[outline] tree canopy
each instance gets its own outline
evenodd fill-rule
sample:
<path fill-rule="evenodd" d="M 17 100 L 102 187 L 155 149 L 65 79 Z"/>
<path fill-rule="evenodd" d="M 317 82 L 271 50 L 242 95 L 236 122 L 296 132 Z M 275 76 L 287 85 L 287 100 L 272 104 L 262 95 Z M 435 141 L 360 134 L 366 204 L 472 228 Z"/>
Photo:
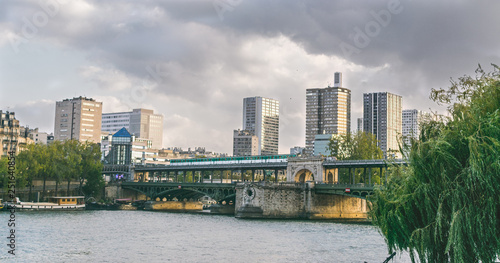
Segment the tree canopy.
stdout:
<path fill-rule="evenodd" d="M 60 183 L 67 182 L 69 192 L 70 181 L 79 181 L 81 190 L 86 196 L 95 195 L 99 195 L 101 190 L 104 186 L 104 181 L 101 174 L 102 169 L 100 148 L 98 144 L 88 143 L 84 143 L 74 140 L 68 140 L 63 142 L 56 141 L 49 145 L 44 145 L 34 144 L 28 145 L 27 149 L 19 153 L 16 159 L 16 182 L 17 188 L 27 187 L 32 188 L 34 179 L 43 180 L 43 187 L 42 194 L 45 194 L 45 181 L 52 180 L 56 182 L 56 193 Z M 2 182 L 4 188 L 6 187 L 4 174 L 0 170 L 0 174 L 3 178 Z"/>
<path fill-rule="evenodd" d="M 376 137 L 372 134 L 364 132 L 358 132 L 354 134 L 348 133 L 349 134 L 334 135 L 330 141 L 328 146 L 331 156 L 335 157 L 339 160 L 355 160 L 378 159 L 382 159 L 383 153 L 381 149 L 377 145 L 377 141 Z"/>
<path fill-rule="evenodd" d="M 493 72 L 487 73 L 479 66 L 476 77 L 465 76 L 453 81 L 449 89 L 432 90 L 431 98 L 438 103 L 448 105 L 450 117 L 437 121 L 428 121 L 422 125 L 422 132 L 418 140 L 412 144 L 409 156 L 410 166 L 390 176 L 387 186 L 377 191 L 372 198 L 373 206 L 371 213 L 374 224 L 380 227 L 390 250 L 409 250 L 412 260 L 426 262 L 493 262 L 500 251 L 500 69 L 493 64 Z"/>

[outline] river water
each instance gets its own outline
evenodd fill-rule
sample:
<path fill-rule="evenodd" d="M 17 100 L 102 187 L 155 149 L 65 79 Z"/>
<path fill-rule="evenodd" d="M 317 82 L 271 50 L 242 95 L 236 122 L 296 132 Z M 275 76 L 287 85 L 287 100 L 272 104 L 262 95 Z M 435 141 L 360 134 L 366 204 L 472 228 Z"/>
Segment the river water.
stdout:
<path fill-rule="evenodd" d="M 8 254 L 7 239 L 9 235 L 7 224 L 10 213 L 0 211 L 1 237 L 0 262 L 142 262 L 146 263 L 159 262 L 338 262 L 383 262 L 388 256 L 387 246 L 375 226 L 363 224 L 338 223 L 322 221 L 276 220 L 242 220 L 230 216 L 140 211 L 70 211 L 66 212 L 16 212 L 15 217 L 16 245 L 15 256 Z M 392 262 L 410 262 L 408 254 L 398 254 Z"/>

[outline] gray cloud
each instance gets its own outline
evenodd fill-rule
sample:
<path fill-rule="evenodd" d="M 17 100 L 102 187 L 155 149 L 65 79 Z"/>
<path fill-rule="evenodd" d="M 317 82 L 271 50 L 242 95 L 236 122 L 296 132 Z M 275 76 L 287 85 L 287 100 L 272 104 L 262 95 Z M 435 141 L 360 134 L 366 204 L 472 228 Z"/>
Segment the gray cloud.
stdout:
<path fill-rule="evenodd" d="M 36 1 L 9 1 L 0 12 L 0 31 L 6 32 L 0 38 L 0 54 L 8 54 L 1 64 L 0 86 L 2 90 L 0 105 L 17 105 L 19 116 L 37 116 L 24 110 L 24 101 L 40 101 L 37 105 L 83 94 L 103 99 L 106 111 L 123 110 L 139 107 L 152 108 L 165 115 L 165 146 L 203 146 L 216 151 L 231 152 L 231 130 L 241 127 L 242 98 L 250 96 L 272 97 L 281 101 L 281 123 L 280 152 L 286 152 L 289 147 L 304 144 L 305 88 L 322 88 L 331 83 L 334 71 L 344 71 L 344 86 L 353 90 L 353 129 L 357 117 L 361 116 L 362 92 L 389 91 L 403 96 L 404 108 L 437 108 L 428 98 L 430 89 L 448 86 L 449 78 L 472 73 L 478 64 L 498 63 L 500 54 L 498 28 L 500 18 L 495 14 L 500 5 L 498 1 L 402 1 L 396 6 L 400 12 L 392 13 L 386 26 L 376 19 L 377 14 L 387 13 L 389 1 L 289 1 L 184 1 L 136 2 L 112 1 L 70 1 L 60 5 L 44 26 L 38 27 L 35 35 L 18 45 L 20 52 L 14 53 L 11 43 L 14 36 L 22 37 L 26 19 L 32 21 L 34 14 L 47 11 Z M 368 35 L 369 43 L 362 47 L 356 45 L 357 29 Z M 53 122 L 53 109 L 42 106 L 46 123 Z M 347 56 L 342 44 L 354 47 L 357 51 Z M 214 3 L 226 3 L 227 10 L 217 12 Z M 29 72 L 30 79 L 13 78 L 21 72 Z M 46 127 L 30 117 L 23 121 Z"/>

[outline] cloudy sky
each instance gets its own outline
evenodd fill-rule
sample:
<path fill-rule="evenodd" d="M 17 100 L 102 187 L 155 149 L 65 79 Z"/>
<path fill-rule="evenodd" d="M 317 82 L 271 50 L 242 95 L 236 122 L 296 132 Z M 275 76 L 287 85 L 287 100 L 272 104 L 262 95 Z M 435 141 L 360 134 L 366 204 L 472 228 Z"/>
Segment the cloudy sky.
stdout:
<path fill-rule="evenodd" d="M 78 96 L 87 96 L 103 102 L 103 112 L 126 111 L 140 107 L 152 109 L 164 115 L 164 146 L 196 147 L 203 146 L 212 151 L 232 153 L 232 131 L 242 126 L 242 101 L 244 97 L 259 96 L 280 100 L 280 153 L 287 153 L 290 147 L 305 145 L 305 89 L 310 88 L 323 88 L 332 83 L 334 72 L 343 72 L 343 86 L 352 90 L 352 128 L 362 113 L 362 93 L 386 91 L 403 96 L 403 109 L 442 110 L 428 99 L 431 88 L 447 88 L 451 78 L 474 74 L 478 64 L 489 70 L 491 63 L 498 64 L 500 55 L 500 1 L 409 1 L 405 0 L 323 1 L 285 0 L 128 1 L 38 0 L 33 1 L 1 0 L 0 17 L 0 109 L 14 111 L 21 124 L 39 128 L 43 131 L 53 132 L 55 101 Z"/>

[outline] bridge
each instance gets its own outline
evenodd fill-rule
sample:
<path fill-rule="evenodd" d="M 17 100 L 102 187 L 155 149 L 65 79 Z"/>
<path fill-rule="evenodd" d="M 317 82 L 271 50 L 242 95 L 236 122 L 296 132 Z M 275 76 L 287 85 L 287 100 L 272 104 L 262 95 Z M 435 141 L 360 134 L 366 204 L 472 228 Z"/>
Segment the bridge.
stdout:
<path fill-rule="evenodd" d="M 170 183 L 160 182 L 122 182 L 120 186 L 124 189 L 130 189 L 144 194 L 153 201 L 157 199 L 169 201 L 176 200 L 182 201 L 197 200 L 205 195 L 220 203 L 224 201 L 228 202 L 233 201 L 234 203 L 235 195 L 235 184 L 229 183 L 176 183 L 168 182 Z"/>
<path fill-rule="evenodd" d="M 374 187 L 384 184 L 387 179 L 387 168 L 392 165 L 407 165 L 406 161 L 398 160 L 390 161 L 382 160 L 373 160 L 339 161 L 329 158 L 313 157 L 305 158 L 289 158 L 283 161 L 260 163 L 247 163 L 239 162 L 212 164 L 161 165 L 135 165 L 130 172 L 133 177 L 133 181 L 122 182 L 122 188 L 136 191 L 144 194 L 152 200 L 159 198 L 163 200 L 196 200 L 203 196 L 208 196 L 219 202 L 234 200 L 236 183 L 299 183 L 314 182 L 314 192 L 318 194 L 351 196 L 364 199 L 373 192 Z M 106 171 L 111 172 L 113 168 Z"/>

